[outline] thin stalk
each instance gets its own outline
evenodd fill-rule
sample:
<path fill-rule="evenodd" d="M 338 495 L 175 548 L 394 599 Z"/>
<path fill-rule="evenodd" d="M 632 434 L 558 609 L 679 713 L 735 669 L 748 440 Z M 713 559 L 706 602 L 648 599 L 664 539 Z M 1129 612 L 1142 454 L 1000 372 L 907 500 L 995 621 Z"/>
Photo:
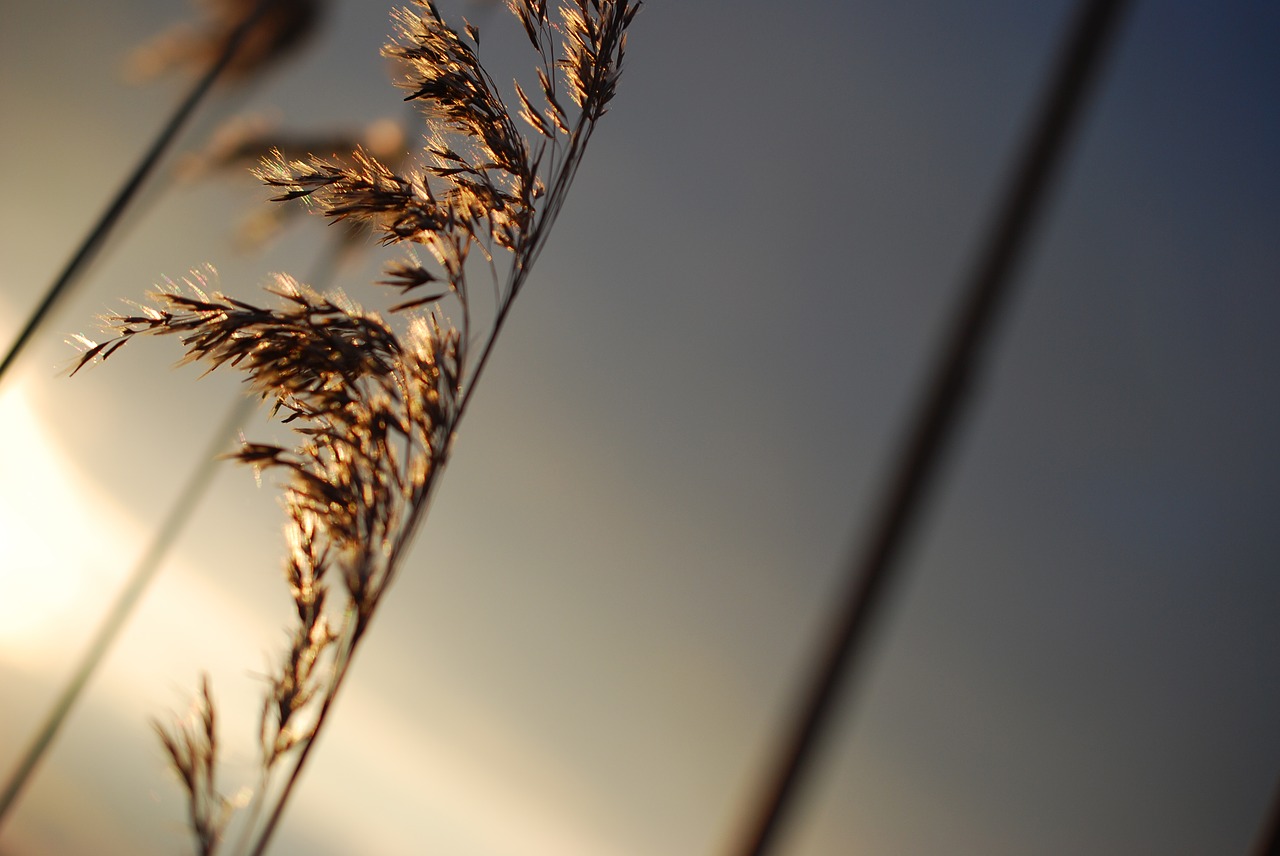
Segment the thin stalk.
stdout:
<path fill-rule="evenodd" d="M 46 293 L 0 363 L 0 382 L 52 309 L 68 293 L 90 261 L 94 258 L 113 228 L 121 220 L 125 210 L 190 116 L 234 57 L 246 35 L 276 0 L 260 0 L 256 7 L 233 32 L 220 55 L 207 72 L 196 83 L 161 130 L 131 174 Z"/>
<path fill-rule="evenodd" d="M 451 436 L 467 409 L 477 384 L 491 355 L 500 332 L 504 325 L 510 310 L 532 267 L 544 247 L 554 221 L 558 216 L 581 161 L 581 155 L 594 129 L 594 122 L 580 122 L 573 135 L 570 147 L 552 190 L 548 195 L 548 204 L 526 248 L 522 248 L 523 257 L 511 280 L 506 297 L 498 308 L 492 328 L 480 355 L 467 388 L 459 404 L 458 414 L 451 432 Z"/>
<path fill-rule="evenodd" d="M 6 784 L 0 799 L 0 827 L 49 748 L 72 708 L 129 618 L 207 488 L 218 463 L 217 456 L 228 450 L 228 439 L 252 411 L 256 399 L 247 396 L 236 404 L 215 433 L 201 460 L 146 551 L 135 566 L 127 582 L 93 637 L 72 677 L 64 688 Z"/>
<path fill-rule="evenodd" d="M 850 564 L 849 586 L 788 729 L 783 750 L 764 787 L 747 835 L 732 852 L 746 856 L 763 856 L 771 851 L 789 809 L 795 804 L 802 775 L 813 762 L 823 728 L 829 723 L 843 682 L 848 681 L 877 609 L 882 605 L 911 529 L 918 521 L 927 490 L 936 477 L 979 369 L 978 363 L 1011 286 L 1013 272 L 1025 251 L 1074 127 L 1126 4 L 1123 0 L 1082 0 L 1029 136 L 977 264 L 963 291 L 961 304 L 938 356 L 898 457 L 865 552 Z"/>
<path fill-rule="evenodd" d="M 319 735 L 319 730 L 337 696 L 354 656 L 355 649 L 367 625 L 361 626 L 355 616 L 355 609 L 350 609 L 347 616 L 352 628 L 352 635 L 344 648 L 338 652 L 333 679 L 317 714 L 317 720 L 311 735 L 302 747 L 295 763 L 251 852 L 251 856 L 263 856 L 283 815 L 284 810 Z"/>

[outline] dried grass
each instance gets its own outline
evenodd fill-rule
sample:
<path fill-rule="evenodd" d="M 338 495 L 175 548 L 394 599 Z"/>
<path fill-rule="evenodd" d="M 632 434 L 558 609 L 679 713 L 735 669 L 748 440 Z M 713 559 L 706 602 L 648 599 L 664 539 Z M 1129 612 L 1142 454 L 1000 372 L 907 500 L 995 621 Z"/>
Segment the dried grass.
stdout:
<path fill-rule="evenodd" d="M 372 230 L 385 245 L 410 244 L 408 253 L 385 263 L 382 281 L 406 298 L 391 310 L 405 315 L 395 324 L 340 294 L 321 294 L 283 275 L 269 289 L 277 304 L 266 308 L 209 291 L 206 274 L 198 273 L 153 294 L 150 301 L 104 319 L 116 336 L 99 344 L 87 340 L 76 370 L 142 335 L 176 335 L 185 349 L 184 361 L 239 368 L 253 390 L 294 428 L 298 442 L 291 448 L 247 441 L 234 457 L 256 469 L 283 472 L 288 556 L 284 571 L 295 609 L 287 647 L 269 680 L 260 715 L 259 776 L 237 848 L 257 855 L 265 850 L 379 603 L 390 587 L 447 460 L 459 424 L 510 310 L 560 211 L 593 130 L 613 99 L 626 48 L 626 31 L 641 4 L 627 0 L 569 0 L 552 11 L 544 0 L 513 0 L 508 4 L 537 55 L 535 98 L 516 83 L 517 112 L 511 112 L 479 58 L 479 33 L 470 23 L 459 34 L 443 20 L 433 3 L 420 1 L 393 14 L 396 34 L 383 53 L 398 63 L 406 99 L 421 108 L 428 144 L 406 168 L 360 146 L 343 157 L 299 157 L 277 150 L 256 173 L 282 203 L 300 199 L 331 220 L 354 222 Z M 218 791 L 214 701 L 206 680 L 191 721 L 157 730 L 187 793 L 192 829 L 202 855 L 218 852 L 239 803 Z M 488 317 L 480 320 L 468 277 L 478 268 L 487 272 L 497 298 Z"/>

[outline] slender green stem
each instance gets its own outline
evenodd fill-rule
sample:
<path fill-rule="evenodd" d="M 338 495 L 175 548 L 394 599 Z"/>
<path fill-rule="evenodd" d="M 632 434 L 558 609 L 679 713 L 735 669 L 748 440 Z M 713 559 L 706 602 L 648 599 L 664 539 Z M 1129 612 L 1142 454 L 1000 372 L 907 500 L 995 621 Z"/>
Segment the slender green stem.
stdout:
<path fill-rule="evenodd" d="M 276 0 L 261 0 L 248 17 L 235 29 L 217 60 L 196 83 L 161 130 L 132 172 L 44 296 L 0 363 L 0 382 L 49 313 L 68 293 L 97 253 L 116 224 L 121 220 L 125 210 L 196 108 L 233 59 L 244 38 L 265 12 Z"/>

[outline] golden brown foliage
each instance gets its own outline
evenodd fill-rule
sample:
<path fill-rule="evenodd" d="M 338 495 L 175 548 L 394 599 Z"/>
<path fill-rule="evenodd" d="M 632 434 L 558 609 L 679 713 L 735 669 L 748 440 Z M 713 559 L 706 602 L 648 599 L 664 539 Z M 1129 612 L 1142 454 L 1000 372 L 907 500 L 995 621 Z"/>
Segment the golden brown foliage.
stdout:
<path fill-rule="evenodd" d="M 383 51 L 399 64 L 407 100 L 421 107 L 428 141 L 416 164 L 409 157 L 402 168 L 359 146 L 346 155 L 296 157 L 275 151 L 256 172 L 280 202 L 304 201 L 331 220 L 356 222 L 374 230 L 385 245 L 408 245 L 410 253 L 386 262 L 382 282 L 409 298 L 391 309 L 409 313 L 399 328 L 340 294 L 320 294 L 282 274 L 270 289 L 279 303 L 271 309 L 208 291 L 205 273 L 155 293 L 151 302 L 104 319 L 116 335 L 100 344 L 87 341 L 77 369 L 141 335 L 177 335 L 185 348 L 185 361 L 240 368 L 254 394 L 268 401 L 296 431 L 295 447 L 247 441 L 235 457 L 257 469 L 282 471 L 289 551 L 284 570 L 298 620 L 288 631 L 289 644 L 268 683 L 260 718 L 260 779 L 244 833 L 255 854 L 264 850 L 379 602 L 396 576 L 405 550 L 428 505 L 475 386 L 509 312 L 562 206 L 593 129 L 614 96 L 630 24 L 640 4 L 624 0 L 575 0 L 561 4 L 555 24 L 545 1 L 508 4 L 538 54 L 539 107 L 517 82 L 518 111 L 511 112 L 479 58 L 479 32 L 469 24 L 461 35 L 447 24 L 429 0 L 394 13 L 395 38 Z M 223 839 L 232 808 L 212 787 L 216 750 L 212 697 L 203 687 L 201 728 L 160 733 L 187 791 L 193 826 L 202 853 L 213 853 Z M 468 279 L 473 252 L 492 279 L 497 302 L 487 323 L 476 320 Z M 423 307 L 451 301 L 457 316 L 456 327 L 444 310 Z M 411 249 L 424 247 L 431 257 L 424 264 Z M 565 110 L 560 84 L 578 111 Z M 330 594 L 333 577 L 341 584 L 341 597 Z M 533 130 L 527 138 L 516 120 Z"/>

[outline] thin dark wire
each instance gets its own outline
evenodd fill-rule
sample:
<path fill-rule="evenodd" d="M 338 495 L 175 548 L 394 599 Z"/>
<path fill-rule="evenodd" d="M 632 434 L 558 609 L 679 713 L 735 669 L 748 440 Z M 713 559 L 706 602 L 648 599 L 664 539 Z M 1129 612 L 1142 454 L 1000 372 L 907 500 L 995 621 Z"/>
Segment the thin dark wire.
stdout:
<path fill-rule="evenodd" d="M 0 363 L 0 382 L 48 314 L 66 294 L 95 255 L 136 194 L 196 107 L 231 61 L 249 31 L 276 0 L 260 0 L 256 7 L 232 33 L 218 59 L 195 85 L 158 135 L 124 184 L 38 305 Z"/>
<path fill-rule="evenodd" d="M 82 660 L 59 696 L 10 777 L 0 798 L 0 826 L 60 730 L 71 710 L 135 609 L 173 545 L 181 534 L 207 491 L 220 464 L 220 455 L 231 450 L 232 439 L 260 402 L 255 396 L 241 396 L 233 405 L 213 435 L 202 455 L 200 464 L 192 473 L 179 496 L 160 525 L 146 551 L 135 565 L 123 587 L 84 653 Z M 312 287 L 322 290 L 336 271 L 345 246 L 335 239 L 310 281 Z"/>
<path fill-rule="evenodd" d="M 785 739 L 784 750 L 750 821 L 750 829 L 734 852 L 743 856 L 764 856 L 776 840 L 788 810 L 794 806 L 802 772 L 812 763 L 821 729 L 829 722 L 842 682 L 847 680 L 877 608 L 882 604 L 911 526 L 916 522 L 930 481 L 935 477 L 977 369 L 977 363 L 1010 286 L 1012 272 L 1024 252 L 1071 133 L 1126 4 L 1123 0 L 1082 0 L 1031 133 L 974 271 L 963 290 L 963 300 L 911 424 L 865 551 L 851 566 L 850 586 Z"/>

